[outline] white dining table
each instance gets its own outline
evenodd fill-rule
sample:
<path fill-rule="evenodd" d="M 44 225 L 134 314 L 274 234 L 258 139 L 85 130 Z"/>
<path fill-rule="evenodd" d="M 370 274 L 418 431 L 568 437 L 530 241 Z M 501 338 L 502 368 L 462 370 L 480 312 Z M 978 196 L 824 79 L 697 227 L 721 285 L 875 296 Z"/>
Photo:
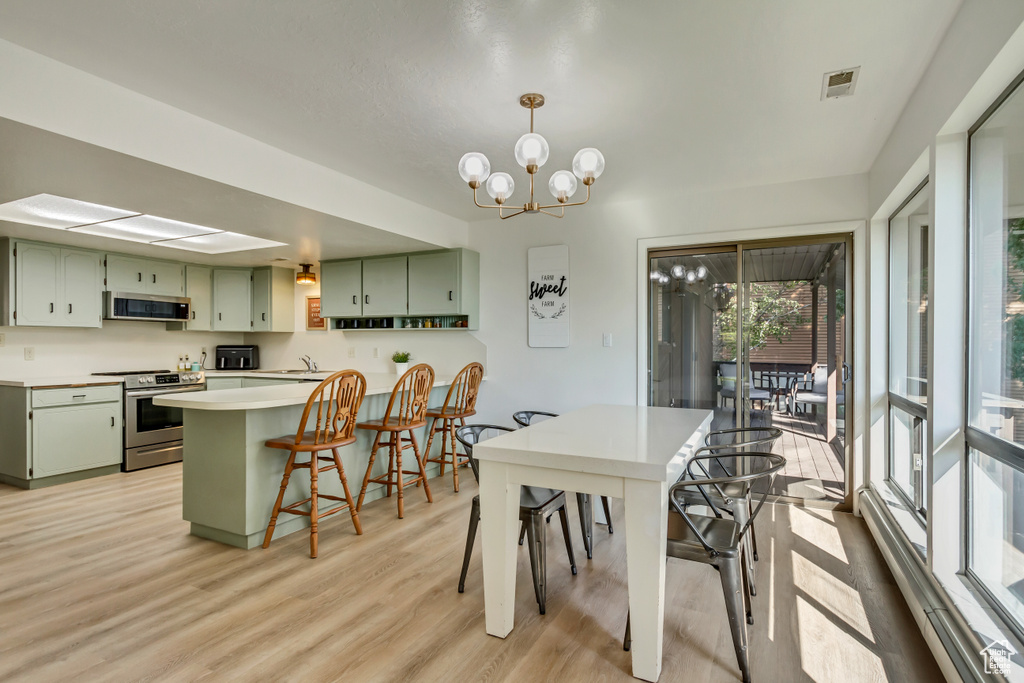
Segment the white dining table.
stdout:
<path fill-rule="evenodd" d="M 474 456 L 479 461 L 485 619 L 487 634 L 504 638 L 514 627 L 520 485 L 529 485 L 615 497 L 624 500 L 628 597 L 631 622 L 633 676 L 648 681 L 657 681 L 661 671 L 664 622 L 668 489 L 681 475 L 686 463 L 711 428 L 711 410 L 605 405 L 592 405 L 474 445 Z"/>

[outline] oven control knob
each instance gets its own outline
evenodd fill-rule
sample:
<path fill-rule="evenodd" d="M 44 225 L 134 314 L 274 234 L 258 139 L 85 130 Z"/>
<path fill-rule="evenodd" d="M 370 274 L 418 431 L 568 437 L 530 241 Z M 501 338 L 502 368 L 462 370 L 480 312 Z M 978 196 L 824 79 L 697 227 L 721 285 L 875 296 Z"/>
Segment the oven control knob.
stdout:
<path fill-rule="evenodd" d="M 187 381 L 194 381 L 197 377 L 193 374 L 189 374 L 191 373 L 185 375 L 184 379 Z"/>

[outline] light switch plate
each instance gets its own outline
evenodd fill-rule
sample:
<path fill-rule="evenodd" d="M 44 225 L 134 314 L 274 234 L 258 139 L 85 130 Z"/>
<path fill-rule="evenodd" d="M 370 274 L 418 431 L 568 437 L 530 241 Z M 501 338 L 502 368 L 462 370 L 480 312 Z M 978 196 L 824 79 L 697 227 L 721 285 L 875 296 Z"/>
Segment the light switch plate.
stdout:
<path fill-rule="evenodd" d="M 603 333 L 603 347 L 613 347 L 612 335 L 611 333 Z"/>
<path fill-rule="evenodd" d="M 35 358 L 35 352 L 34 347 L 24 347 L 24 359 L 27 361 L 33 361 Z"/>
<path fill-rule="evenodd" d="M 372 355 L 375 359 L 380 357 L 380 351 L 379 347 L 374 347 L 373 349 L 373 353 Z"/>
<path fill-rule="evenodd" d="M 356 348 L 354 347 L 349 347 L 348 350 L 348 358 L 356 358 Z"/>

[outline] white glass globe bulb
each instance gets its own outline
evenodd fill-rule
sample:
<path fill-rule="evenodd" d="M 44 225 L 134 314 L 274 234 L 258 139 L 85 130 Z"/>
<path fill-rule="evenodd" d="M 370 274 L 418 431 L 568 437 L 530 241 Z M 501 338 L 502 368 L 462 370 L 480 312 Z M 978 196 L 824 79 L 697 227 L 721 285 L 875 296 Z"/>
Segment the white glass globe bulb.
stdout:
<path fill-rule="evenodd" d="M 671 273 L 674 278 L 678 279 L 682 279 L 685 275 L 685 270 L 683 266 L 676 264 L 671 269 Z"/>
<path fill-rule="evenodd" d="M 594 148 L 583 148 L 575 156 L 573 162 L 573 172 L 579 178 L 585 181 L 590 178 L 591 182 L 602 174 L 605 167 L 605 161 L 601 152 Z"/>
<path fill-rule="evenodd" d="M 650 273 L 650 280 L 653 281 L 659 281 L 661 276 L 661 272 L 658 270 L 652 270 Z"/>
<path fill-rule="evenodd" d="M 516 160 L 522 167 L 526 168 L 531 165 L 542 166 L 546 163 L 549 155 L 549 147 L 547 142 L 541 135 L 534 133 L 526 133 L 516 143 L 514 150 Z"/>
<path fill-rule="evenodd" d="M 482 153 L 466 153 L 460 160 L 458 168 L 460 175 L 465 182 L 474 182 L 482 183 L 487 179 L 490 174 L 490 167 L 488 159 Z"/>
<path fill-rule="evenodd" d="M 661 276 L 660 274 L 659 280 L 660 284 L 664 285 L 669 283 L 670 282 L 670 278 L 666 275 L 662 274 Z"/>
<path fill-rule="evenodd" d="M 687 283 L 692 284 L 697 281 L 697 276 L 696 272 L 692 271 L 687 271 L 685 279 Z"/>
<path fill-rule="evenodd" d="M 554 197 L 562 203 L 574 195 L 578 187 L 578 183 L 576 177 L 568 171 L 561 170 L 552 174 L 548 184 L 549 190 Z"/>
<path fill-rule="evenodd" d="M 489 195 L 499 204 L 503 203 L 514 191 L 514 179 L 507 173 L 500 172 L 494 174 L 489 177 L 486 183 L 486 189 Z"/>
<path fill-rule="evenodd" d="M 696 268 L 695 274 L 698 280 L 701 281 L 705 280 L 708 274 L 708 271 L 706 267 L 701 265 Z"/>

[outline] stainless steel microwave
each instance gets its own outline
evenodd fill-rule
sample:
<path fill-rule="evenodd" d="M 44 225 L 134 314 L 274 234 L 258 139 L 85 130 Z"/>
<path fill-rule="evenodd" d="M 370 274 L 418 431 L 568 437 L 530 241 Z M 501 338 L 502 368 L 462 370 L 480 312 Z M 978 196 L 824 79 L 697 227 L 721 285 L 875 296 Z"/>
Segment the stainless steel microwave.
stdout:
<path fill-rule="evenodd" d="M 190 298 L 143 294 L 113 292 L 107 291 L 104 297 L 104 319 L 167 322 L 187 322 L 190 317 Z"/>

